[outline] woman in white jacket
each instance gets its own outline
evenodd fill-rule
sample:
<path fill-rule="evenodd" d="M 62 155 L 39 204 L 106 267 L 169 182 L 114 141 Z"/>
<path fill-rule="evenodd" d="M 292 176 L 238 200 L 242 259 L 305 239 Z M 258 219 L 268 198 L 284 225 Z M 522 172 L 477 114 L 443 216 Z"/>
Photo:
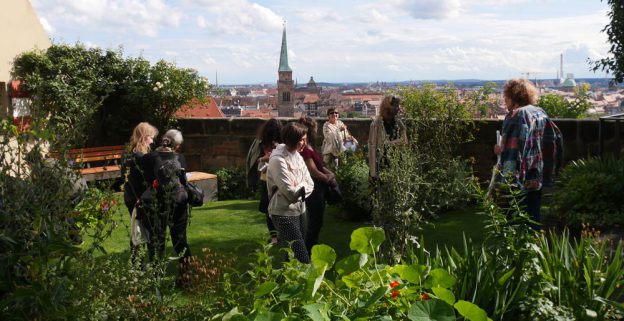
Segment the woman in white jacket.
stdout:
<path fill-rule="evenodd" d="M 283 247 L 290 243 L 296 259 L 303 263 L 310 263 L 310 257 L 305 245 L 305 225 L 304 214 L 306 210 L 305 199 L 313 192 L 314 184 L 303 158 L 299 153 L 305 148 L 307 141 L 307 128 L 301 124 L 290 122 L 282 129 L 282 140 L 285 144 L 279 144 L 272 152 L 269 161 L 267 172 L 267 186 L 269 194 L 269 202 L 268 211 L 278 232 L 278 243 Z"/>

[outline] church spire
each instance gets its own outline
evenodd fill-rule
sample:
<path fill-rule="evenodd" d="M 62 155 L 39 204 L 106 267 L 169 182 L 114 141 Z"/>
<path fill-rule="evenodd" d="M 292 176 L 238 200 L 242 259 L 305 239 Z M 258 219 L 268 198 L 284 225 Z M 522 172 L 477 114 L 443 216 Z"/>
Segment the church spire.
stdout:
<path fill-rule="evenodd" d="M 288 60 L 287 44 L 285 22 L 284 24 L 282 40 L 279 67 L 278 72 L 287 71 L 291 71 L 292 73 L 292 70 L 289 65 Z"/>

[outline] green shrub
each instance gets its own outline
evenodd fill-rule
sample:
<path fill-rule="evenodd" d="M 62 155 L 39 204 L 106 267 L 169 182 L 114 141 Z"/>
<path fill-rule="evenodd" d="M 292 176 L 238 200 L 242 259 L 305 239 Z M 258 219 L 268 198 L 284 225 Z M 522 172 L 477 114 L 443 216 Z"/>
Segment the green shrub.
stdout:
<path fill-rule="evenodd" d="M 243 199 L 247 199 L 252 198 L 256 195 L 246 185 L 246 176 L 245 169 L 241 167 L 237 167 L 233 168 L 223 168 L 219 169 L 214 173 L 217 175 L 218 183 L 218 200 Z"/>
<path fill-rule="evenodd" d="M 339 213 L 343 215 L 342 219 L 359 219 L 368 218 L 370 211 L 370 193 L 369 170 L 366 158 L 366 152 L 362 147 L 354 153 L 344 153 L 340 159 L 340 165 L 336 172 L 337 181 L 343 196 L 343 201 L 340 205 L 342 209 Z"/>
<path fill-rule="evenodd" d="M 612 157 L 607 157 L 602 160 L 597 158 L 578 160 L 571 163 L 563 168 L 558 186 L 554 191 L 552 196 L 551 211 L 556 220 L 576 229 L 580 229 L 582 223 L 586 223 L 596 227 L 611 227 L 615 225 L 624 225 L 624 178 L 624 160 Z"/>

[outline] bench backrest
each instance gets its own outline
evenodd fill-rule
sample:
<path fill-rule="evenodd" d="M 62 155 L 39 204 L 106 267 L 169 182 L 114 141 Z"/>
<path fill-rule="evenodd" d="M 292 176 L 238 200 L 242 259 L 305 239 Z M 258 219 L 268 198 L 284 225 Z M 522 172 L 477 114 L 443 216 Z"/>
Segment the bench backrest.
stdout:
<path fill-rule="evenodd" d="M 121 159 L 124 152 L 125 146 L 123 145 L 118 145 L 116 146 L 107 146 L 101 147 L 87 148 L 73 149 L 68 152 L 68 159 L 72 160 L 77 163 L 85 163 L 94 161 L 98 161 L 117 160 Z"/>

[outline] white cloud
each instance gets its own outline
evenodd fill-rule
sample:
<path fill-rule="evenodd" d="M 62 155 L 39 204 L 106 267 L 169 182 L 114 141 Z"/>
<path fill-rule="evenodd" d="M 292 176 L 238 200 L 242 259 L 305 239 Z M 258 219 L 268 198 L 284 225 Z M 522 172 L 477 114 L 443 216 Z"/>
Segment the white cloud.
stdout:
<path fill-rule="evenodd" d="M 302 21 L 314 23 L 316 22 L 321 23 L 336 22 L 343 21 L 343 19 L 340 15 L 335 12 L 335 10 L 322 8 L 312 8 L 304 10 L 298 10 L 297 15 Z"/>
<path fill-rule="evenodd" d="M 170 6 L 163 0 L 52 0 L 46 1 L 38 0 L 33 3 L 44 19 L 66 27 L 85 26 L 100 30 L 117 31 L 122 30 L 129 33 L 136 33 L 153 37 L 157 35 L 161 28 L 167 26 L 171 27 L 178 26 L 181 20 L 182 14 L 177 8 Z"/>
<path fill-rule="evenodd" d="M 208 24 L 206 20 L 203 16 L 198 16 L 196 19 L 197 26 L 203 29 L 207 28 L 208 26 Z"/>
<path fill-rule="evenodd" d="M 49 34 L 51 34 L 55 32 L 55 28 L 53 28 L 51 24 L 44 18 L 39 18 L 40 22 L 45 31 Z"/>
<path fill-rule="evenodd" d="M 457 16 L 461 8 L 461 4 L 459 0 L 403 0 L 399 6 L 408 12 L 413 17 L 417 19 L 443 19 Z"/>
<path fill-rule="evenodd" d="M 210 17 L 204 19 L 202 23 L 204 27 L 218 32 L 222 32 L 231 35 L 245 35 L 270 32 L 281 29 L 283 18 L 270 9 L 257 3 L 252 3 L 246 0 L 212 1 L 214 0 L 200 0 L 196 2 L 188 1 L 187 2 L 197 6 Z"/>

